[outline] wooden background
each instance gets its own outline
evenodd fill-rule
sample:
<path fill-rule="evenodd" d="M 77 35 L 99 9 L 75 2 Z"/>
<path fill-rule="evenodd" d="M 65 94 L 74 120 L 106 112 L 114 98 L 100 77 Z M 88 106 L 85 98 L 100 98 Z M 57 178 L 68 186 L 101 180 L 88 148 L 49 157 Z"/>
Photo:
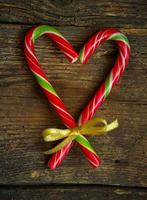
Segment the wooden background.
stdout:
<path fill-rule="evenodd" d="M 112 200 L 134 199 L 138 200 L 147 199 L 146 186 L 147 188 L 146 141 L 145 135 L 147 131 L 147 27 L 147 1 L 145 0 L 78 0 L 17 0 L 13 1 L 9 0 L 0 0 L 0 112 L 0 200 L 8 200 L 13 199 L 20 200 L 28 199 L 32 200 L 63 199 L 87 199 Z M 95 137 L 89 139 L 103 160 L 103 163 L 100 168 L 94 169 L 90 166 L 76 145 L 72 149 L 60 167 L 55 171 L 49 170 L 47 166 L 47 159 L 42 153 L 47 147 L 42 140 L 41 133 L 44 128 L 51 127 L 64 127 L 52 108 L 38 87 L 24 59 L 23 46 L 25 33 L 33 25 L 38 25 L 40 24 L 48 24 L 53 25 L 59 29 L 78 51 L 84 43 L 95 31 L 99 31 L 101 28 L 116 27 L 128 36 L 132 50 L 130 62 L 121 80 L 101 107 L 97 112 L 96 116 L 104 117 L 109 121 L 118 118 L 120 125 L 118 129 L 105 136 L 99 138 Z M 63 55 L 50 40 L 41 37 L 36 44 L 36 52 L 41 63 L 51 82 L 73 115 L 77 118 L 91 96 L 102 81 L 113 64 L 117 54 L 116 46 L 112 43 L 107 43 L 98 49 L 85 66 L 78 62 L 74 64 L 70 64 Z"/>

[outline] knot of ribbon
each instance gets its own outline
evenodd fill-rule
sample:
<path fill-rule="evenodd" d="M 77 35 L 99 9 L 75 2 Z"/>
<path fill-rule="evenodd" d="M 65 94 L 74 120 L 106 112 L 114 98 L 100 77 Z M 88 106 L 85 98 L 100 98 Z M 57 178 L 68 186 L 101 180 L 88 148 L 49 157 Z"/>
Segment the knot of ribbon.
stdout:
<path fill-rule="evenodd" d="M 88 135 L 95 136 L 93 135 L 99 136 L 104 134 L 118 127 L 119 125 L 117 119 L 112 122 L 109 125 L 106 120 L 102 118 L 95 118 L 91 120 L 90 120 L 86 123 L 85 124 L 78 127 L 73 128 L 69 129 L 65 129 L 49 128 L 45 129 L 42 134 L 43 134 L 43 138 L 45 142 L 49 142 L 59 140 L 65 138 L 64 140 L 63 140 L 57 145 L 49 150 L 44 152 L 44 154 L 52 154 L 58 151 L 63 147 L 74 140 L 78 135 Z"/>

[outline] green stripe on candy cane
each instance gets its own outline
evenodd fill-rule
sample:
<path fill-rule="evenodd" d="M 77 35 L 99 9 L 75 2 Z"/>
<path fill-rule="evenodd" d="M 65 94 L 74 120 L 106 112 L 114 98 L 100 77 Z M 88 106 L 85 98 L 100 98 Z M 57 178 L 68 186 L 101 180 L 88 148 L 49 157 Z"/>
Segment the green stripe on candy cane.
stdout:
<path fill-rule="evenodd" d="M 84 47 L 80 50 L 79 55 L 79 59 L 82 64 L 83 60 L 85 48 Z"/>
<path fill-rule="evenodd" d="M 112 84 L 112 71 L 109 76 L 107 76 L 105 83 L 105 91 L 104 94 L 105 92 L 104 97 L 105 99 L 109 94 L 111 90 Z"/>
<path fill-rule="evenodd" d="M 128 45 L 129 49 L 130 47 L 129 42 L 127 37 L 124 35 L 120 33 L 121 34 L 114 34 L 111 36 L 110 36 L 108 40 L 114 40 L 121 41 Z"/>
<path fill-rule="evenodd" d="M 90 144 L 88 140 L 82 135 L 79 135 L 75 138 L 77 139 L 75 140 L 87 149 L 96 155 L 97 155 L 93 148 Z"/>
<path fill-rule="evenodd" d="M 37 39 L 42 35 L 46 33 L 52 33 L 58 36 L 64 38 L 62 39 L 66 40 L 61 34 L 60 32 L 59 32 L 54 28 L 50 26 L 46 25 L 41 25 L 43 26 L 40 26 L 33 31 L 33 41 L 34 43 L 36 39 Z"/>
<path fill-rule="evenodd" d="M 37 81 L 41 87 L 42 87 L 51 93 L 57 96 L 58 97 L 57 93 L 56 92 L 50 83 L 40 76 L 33 71 L 32 71 L 34 75 L 37 80 Z"/>

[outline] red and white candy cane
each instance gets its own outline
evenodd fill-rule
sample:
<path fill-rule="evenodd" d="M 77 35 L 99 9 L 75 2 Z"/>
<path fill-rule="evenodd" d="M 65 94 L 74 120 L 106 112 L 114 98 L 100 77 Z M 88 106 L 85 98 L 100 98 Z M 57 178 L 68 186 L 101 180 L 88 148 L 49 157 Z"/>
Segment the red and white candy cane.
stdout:
<path fill-rule="evenodd" d="M 80 60 L 84 65 L 98 47 L 103 43 L 108 40 L 110 40 L 115 41 L 118 47 L 119 51 L 119 53 L 115 63 L 112 69 L 103 83 L 102 83 L 97 91 L 94 96 L 82 112 L 79 120 L 79 124 L 83 124 L 88 121 L 87 120 L 91 119 L 96 111 L 100 106 L 108 95 L 114 86 L 118 81 L 123 73 L 128 63 L 130 55 L 130 47 L 129 42 L 126 36 L 119 31 L 118 29 L 111 28 L 99 32 L 92 36 L 90 39 L 84 46 L 80 53 Z"/>
<path fill-rule="evenodd" d="M 108 40 L 116 41 L 114 42 L 118 45 L 119 53 L 113 68 L 112 69 L 108 75 L 105 81 L 102 83 L 97 91 L 94 96 L 82 112 L 79 119 L 79 125 L 81 125 L 85 123 L 92 118 L 97 109 L 98 109 L 110 92 L 114 86 L 118 81 L 124 71 L 124 70 L 128 63 L 130 55 L 130 47 L 129 42 L 126 36 L 119 31 L 118 29 L 110 28 L 101 31 L 93 35 L 89 40 L 84 46 L 80 52 L 80 61 L 84 64 L 90 57 L 99 46 Z M 63 151 L 65 151 L 65 154 L 60 154 L 61 150 L 53 155 L 49 162 L 49 164 L 56 163 L 56 166 L 58 166 L 64 158 L 67 153 L 71 147 L 73 145 L 71 144 L 70 144 L 65 147 L 64 147 Z M 60 157 L 60 162 L 56 162 L 56 157 Z M 84 146 L 80 146 L 81 149 L 86 151 L 85 147 Z M 96 167 L 95 163 L 92 159 L 91 164 Z"/>
<path fill-rule="evenodd" d="M 37 38 L 38 38 L 42 35 L 45 35 L 52 39 L 62 51 L 66 56 L 70 62 L 74 62 L 78 59 L 78 55 L 73 48 L 69 42 L 54 28 L 50 26 L 47 26 L 43 25 L 45 26 L 40 26 L 33 28 L 26 34 L 25 41 L 25 55 L 29 65 L 30 69 L 35 77 L 38 83 L 41 87 L 43 91 L 52 105 L 53 105 L 56 111 L 59 115 L 65 125 L 69 128 L 73 128 L 77 126 L 77 124 L 73 117 L 70 114 L 62 101 L 59 97 L 54 89 L 48 80 L 48 79 L 42 69 L 35 54 L 34 48 L 34 44 Z M 77 141 L 79 146 L 82 150 L 92 165 L 97 166 L 100 164 L 100 160 L 96 153 L 88 141 L 85 137 L 81 135 L 76 138 L 76 142 Z M 54 154 L 49 162 L 49 166 L 51 169 L 55 169 L 62 161 L 70 149 L 74 142 L 70 142 L 70 143 L 61 149 L 61 150 Z"/>

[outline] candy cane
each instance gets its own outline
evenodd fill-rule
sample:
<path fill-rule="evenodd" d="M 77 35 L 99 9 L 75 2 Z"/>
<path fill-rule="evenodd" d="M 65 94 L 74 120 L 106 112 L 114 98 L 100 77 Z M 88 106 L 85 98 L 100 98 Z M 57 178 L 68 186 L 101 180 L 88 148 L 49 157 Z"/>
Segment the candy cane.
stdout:
<path fill-rule="evenodd" d="M 96 111 L 100 106 L 108 95 L 114 86 L 118 81 L 123 73 L 128 63 L 130 55 L 130 47 L 129 42 L 126 36 L 122 34 L 119 30 L 112 28 L 98 32 L 84 45 L 83 49 L 80 52 L 80 61 L 84 64 L 90 57 L 94 52 L 96 48 L 97 48 L 103 43 L 108 40 L 112 40 L 115 41 L 119 49 L 119 53 L 116 61 L 113 68 L 112 69 L 104 82 L 102 83 L 92 99 L 90 101 L 80 115 L 79 124 L 83 124 L 93 117 L 93 116 Z"/>
<path fill-rule="evenodd" d="M 81 125 L 85 123 L 90 119 L 91 119 L 96 111 L 100 106 L 108 95 L 112 89 L 113 87 L 118 81 L 124 71 L 124 70 L 128 63 L 130 55 L 130 47 L 129 42 L 126 36 L 121 33 L 118 29 L 111 28 L 109 29 L 103 30 L 97 33 L 91 37 L 89 41 L 85 44 L 83 48 L 80 52 L 80 61 L 84 64 L 90 57 L 94 52 L 96 48 L 97 48 L 103 43 L 108 40 L 110 40 L 115 41 L 118 47 L 119 51 L 119 53 L 116 61 L 111 71 L 104 82 L 102 83 L 94 96 L 82 112 L 79 119 L 79 125 Z M 56 165 L 55 167 L 59 165 L 64 158 L 65 156 L 64 154 L 60 155 L 59 151 L 52 156 L 52 157 L 49 163 L 50 164 L 55 163 Z M 66 152 L 66 153 L 70 150 L 71 146 L 70 144 L 65 147 L 62 150 Z M 58 156 L 60 157 L 60 161 L 61 162 L 57 163 L 55 161 Z M 96 167 L 95 162 L 91 161 L 90 159 L 91 164 Z M 80 146 L 81 150 L 85 150 L 85 146 Z"/>
<path fill-rule="evenodd" d="M 43 91 L 52 105 L 53 105 L 56 111 L 62 120 L 64 124 L 68 127 L 73 128 L 77 126 L 77 124 L 73 117 L 70 115 L 67 109 L 48 80 L 39 63 L 34 50 L 34 44 L 37 39 L 38 38 L 42 35 L 45 35 L 52 39 L 62 51 L 71 63 L 75 62 L 78 58 L 78 54 L 76 53 L 71 45 L 57 30 L 50 26 L 39 26 L 31 29 L 27 34 L 25 38 L 25 54 L 30 68 L 38 83 L 41 87 Z M 84 136 L 78 136 L 76 139 L 80 148 L 81 148 L 84 153 L 89 161 L 95 166 L 97 166 L 100 164 L 100 160 L 96 153 L 88 141 Z M 49 165 L 51 169 L 55 169 L 62 161 L 72 146 L 74 142 L 70 142 L 69 144 L 64 147 L 54 155 L 53 156 L 51 160 L 49 161 Z"/>

